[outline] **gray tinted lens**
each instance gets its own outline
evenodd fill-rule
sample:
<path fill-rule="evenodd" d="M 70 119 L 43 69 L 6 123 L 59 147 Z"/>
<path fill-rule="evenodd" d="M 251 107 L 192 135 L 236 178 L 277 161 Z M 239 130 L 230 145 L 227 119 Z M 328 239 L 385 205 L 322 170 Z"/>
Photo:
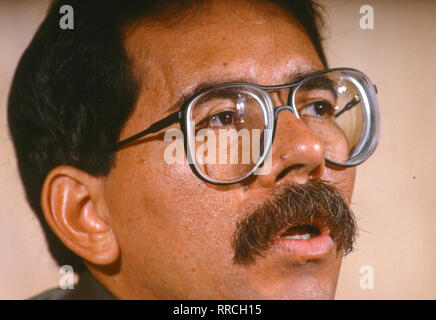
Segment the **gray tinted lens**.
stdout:
<path fill-rule="evenodd" d="M 366 143 L 370 142 L 368 135 L 369 117 L 368 113 L 370 109 L 368 95 L 362 83 L 352 72 L 338 71 L 334 71 L 318 75 L 306 81 L 299 86 L 294 94 L 294 102 L 300 117 L 306 124 L 324 143 L 326 150 L 326 158 L 338 164 L 347 164 L 351 161 L 349 160 L 359 156 Z"/>
<path fill-rule="evenodd" d="M 264 132 L 267 120 L 265 106 L 265 97 L 263 92 L 249 86 L 225 86 L 213 89 L 204 93 L 195 99 L 190 107 L 191 131 L 195 137 L 191 145 L 194 161 L 198 172 L 208 180 L 225 183 L 238 180 L 247 176 L 253 171 L 264 153 Z"/>

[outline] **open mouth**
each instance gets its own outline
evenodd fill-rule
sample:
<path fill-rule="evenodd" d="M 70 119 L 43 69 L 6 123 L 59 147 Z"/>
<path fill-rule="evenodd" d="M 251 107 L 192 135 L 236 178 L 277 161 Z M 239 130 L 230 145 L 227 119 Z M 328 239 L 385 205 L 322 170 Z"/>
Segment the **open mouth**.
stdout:
<path fill-rule="evenodd" d="M 308 224 L 301 224 L 303 225 L 292 226 L 288 228 L 285 232 L 281 234 L 281 238 L 297 240 L 309 240 L 320 235 L 321 231 L 317 226 Z"/>
<path fill-rule="evenodd" d="M 297 225 L 290 226 L 281 233 L 276 244 L 276 249 L 284 253 L 289 256 L 296 257 L 300 259 L 319 259 L 328 256 L 333 249 L 335 244 L 329 234 L 329 231 L 322 221 L 319 221 L 315 219 L 311 219 Z"/>

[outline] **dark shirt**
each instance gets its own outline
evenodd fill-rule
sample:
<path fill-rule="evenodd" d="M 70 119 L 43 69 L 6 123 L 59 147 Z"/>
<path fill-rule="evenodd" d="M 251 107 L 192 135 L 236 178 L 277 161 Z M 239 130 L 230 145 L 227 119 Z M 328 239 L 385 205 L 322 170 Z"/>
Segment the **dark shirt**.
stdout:
<path fill-rule="evenodd" d="M 78 284 L 74 286 L 74 289 L 67 289 L 55 288 L 44 292 L 38 295 L 31 298 L 31 300 L 115 300 L 114 296 L 95 279 L 90 272 L 86 271 L 79 274 L 79 280 Z"/>

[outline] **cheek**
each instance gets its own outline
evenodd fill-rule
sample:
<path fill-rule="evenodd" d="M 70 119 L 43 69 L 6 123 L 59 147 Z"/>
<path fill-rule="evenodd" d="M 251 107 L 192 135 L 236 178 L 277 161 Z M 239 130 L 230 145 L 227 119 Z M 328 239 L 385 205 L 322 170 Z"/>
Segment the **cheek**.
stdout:
<path fill-rule="evenodd" d="M 111 223 L 120 245 L 123 260 L 147 273 L 153 274 L 160 278 L 164 273 L 182 279 L 184 274 L 192 274 L 194 270 L 205 269 L 193 276 L 214 272 L 209 264 L 228 265 L 233 257 L 230 244 L 236 221 L 235 209 L 237 205 L 237 196 L 233 196 L 232 189 L 216 187 L 205 184 L 194 175 L 187 163 L 168 165 L 163 158 L 165 142 L 158 142 L 153 146 L 143 147 L 139 145 L 124 150 L 117 155 L 116 165 L 107 178 L 105 186 L 106 198 L 111 216 Z"/>
<path fill-rule="evenodd" d="M 348 204 L 350 204 L 354 188 L 355 177 L 356 173 L 356 168 L 354 167 L 343 169 L 338 169 L 330 167 L 326 165 L 324 173 L 321 179 L 334 184 L 343 194 Z"/>

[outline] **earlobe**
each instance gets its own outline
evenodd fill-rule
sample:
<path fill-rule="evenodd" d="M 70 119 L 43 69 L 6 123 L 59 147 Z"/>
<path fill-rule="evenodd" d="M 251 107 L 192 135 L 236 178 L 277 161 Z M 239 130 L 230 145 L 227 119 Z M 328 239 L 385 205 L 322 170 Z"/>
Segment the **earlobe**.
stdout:
<path fill-rule="evenodd" d="M 89 174 L 76 168 L 68 166 L 60 166 L 53 169 L 47 176 L 42 189 L 41 200 L 42 207 L 46 221 L 54 232 L 68 248 L 91 263 L 99 265 L 107 265 L 116 261 L 119 255 L 119 246 L 112 229 L 108 223 L 108 213 L 104 199 L 101 178 Z"/>

